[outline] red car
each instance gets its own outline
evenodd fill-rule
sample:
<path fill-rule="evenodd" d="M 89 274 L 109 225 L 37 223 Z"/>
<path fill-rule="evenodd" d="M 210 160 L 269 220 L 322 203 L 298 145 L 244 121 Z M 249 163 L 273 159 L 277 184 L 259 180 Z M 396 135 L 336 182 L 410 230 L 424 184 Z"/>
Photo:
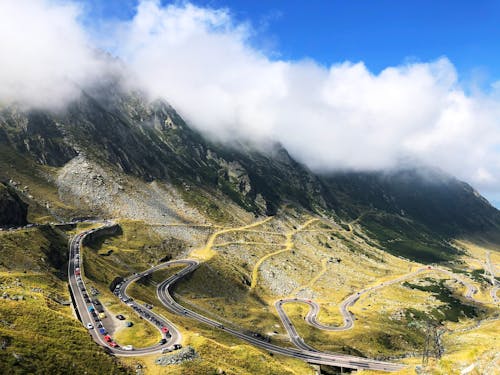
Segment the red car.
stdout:
<path fill-rule="evenodd" d="M 164 325 L 161 329 L 162 332 L 164 333 L 168 333 L 169 331 L 170 330 L 166 327 Z"/>
<path fill-rule="evenodd" d="M 104 339 L 106 342 L 111 342 L 112 340 L 111 336 L 107 335 L 106 336 L 105 334 Z"/>
<path fill-rule="evenodd" d="M 76 270 L 75 271 L 75 275 L 78 275 L 76 276 L 80 275 L 80 270 L 78 269 Z"/>
<path fill-rule="evenodd" d="M 114 348 L 118 346 L 118 344 L 116 342 L 112 341 L 108 343 L 110 344 L 109 345 Z"/>

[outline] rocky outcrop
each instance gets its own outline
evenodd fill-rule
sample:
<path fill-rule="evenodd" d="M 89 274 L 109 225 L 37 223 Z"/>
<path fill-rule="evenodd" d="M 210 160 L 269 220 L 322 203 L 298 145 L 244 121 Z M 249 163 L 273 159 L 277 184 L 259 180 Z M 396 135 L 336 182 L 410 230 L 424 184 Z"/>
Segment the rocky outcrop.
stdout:
<path fill-rule="evenodd" d="M 27 224 L 27 205 L 21 200 L 17 194 L 14 189 L 3 183 L 0 183 L 0 227 L 9 227 L 22 226 Z"/>
<path fill-rule="evenodd" d="M 191 361 L 199 357 L 195 350 L 190 346 L 182 349 L 164 356 L 160 357 L 155 360 L 155 364 L 162 366 L 165 366 L 175 364 L 179 364 L 187 361 Z"/>

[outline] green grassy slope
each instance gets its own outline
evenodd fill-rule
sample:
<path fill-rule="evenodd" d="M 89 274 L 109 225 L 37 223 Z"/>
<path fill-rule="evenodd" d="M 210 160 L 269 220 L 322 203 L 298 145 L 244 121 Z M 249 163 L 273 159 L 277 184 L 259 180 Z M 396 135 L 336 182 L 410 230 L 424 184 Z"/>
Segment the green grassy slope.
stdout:
<path fill-rule="evenodd" d="M 0 374 L 61 374 L 76 373 L 99 374 L 122 374 L 130 372 L 91 341 L 86 329 L 74 316 L 71 307 L 67 304 L 69 297 L 65 271 L 67 248 L 67 239 L 63 233 L 47 227 L 0 233 Z"/>

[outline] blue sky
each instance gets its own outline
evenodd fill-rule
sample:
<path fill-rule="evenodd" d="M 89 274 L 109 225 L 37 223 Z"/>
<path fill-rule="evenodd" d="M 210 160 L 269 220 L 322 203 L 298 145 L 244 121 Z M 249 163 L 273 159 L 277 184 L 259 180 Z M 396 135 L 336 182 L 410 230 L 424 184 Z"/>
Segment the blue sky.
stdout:
<path fill-rule="evenodd" d="M 263 51 L 269 58 L 284 61 L 294 61 L 310 59 L 326 67 L 344 61 L 363 62 L 371 73 L 377 74 L 387 67 L 413 63 L 434 61 L 441 57 L 447 57 L 456 70 L 462 89 L 469 93 L 479 87 L 481 92 L 488 93 L 491 83 L 500 80 L 500 55 L 498 45 L 500 38 L 500 2 L 479 0 L 475 1 L 408 1 L 368 0 L 362 1 L 312 0 L 308 1 L 288 0 L 247 1 L 241 0 L 193 0 L 189 2 L 201 7 L 216 9 L 225 8 L 229 10 L 233 21 L 237 23 L 248 22 L 252 27 L 253 33 L 250 42 L 255 49 Z M 86 9 L 84 22 L 91 28 L 103 21 L 133 19 L 137 0 L 89 0 L 84 2 Z M 487 197 L 500 208 L 500 192 L 486 192 Z M 174 4 L 181 5 L 187 2 L 161 1 L 161 5 Z"/>
<path fill-rule="evenodd" d="M 161 97 L 170 102 L 191 126 L 222 141 L 247 139 L 256 142 L 278 141 L 298 160 L 313 170 L 326 173 L 341 170 L 368 171 L 391 169 L 409 162 L 437 167 L 469 183 L 500 207 L 500 56 L 498 52 L 500 2 L 473 1 L 328 1 L 266 0 L 258 1 L 200 0 L 168 2 L 156 0 L 27 0 L 23 1 L 0 1 L 0 27 L 12 37 L 0 40 L 0 102 L 18 102 L 30 106 L 61 107 L 77 94 L 76 86 L 90 84 L 117 67 L 95 56 L 94 48 L 104 49 L 119 58 L 128 73 L 127 77 L 153 97 Z"/>
<path fill-rule="evenodd" d="M 236 21 L 249 21 L 255 30 L 254 45 L 273 54 L 278 58 L 288 60 L 310 58 L 327 66 L 340 61 L 363 61 L 371 71 L 376 73 L 388 66 L 393 66 L 410 61 L 431 61 L 443 56 L 448 57 L 457 69 L 462 80 L 473 80 L 486 87 L 493 81 L 500 79 L 500 55 L 498 45 L 500 38 L 500 2 L 479 0 L 475 1 L 450 0 L 432 1 L 427 0 L 413 1 L 339 1 L 311 0 L 306 2 L 297 0 L 275 0 L 259 1 L 237 0 L 194 0 L 190 3 L 205 7 L 229 9 Z M 94 20 L 115 18 L 125 20 L 133 16 L 137 0 L 89 0 L 89 18 Z M 173 3 L 169 1 L 162 1 L 162 5 Z"/>

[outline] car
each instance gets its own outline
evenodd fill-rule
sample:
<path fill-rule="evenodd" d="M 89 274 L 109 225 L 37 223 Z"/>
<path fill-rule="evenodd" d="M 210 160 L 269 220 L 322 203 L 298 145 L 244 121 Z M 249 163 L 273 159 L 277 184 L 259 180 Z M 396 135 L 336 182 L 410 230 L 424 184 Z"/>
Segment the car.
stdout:
<path fill-rule="evenodd" d="M 122 314 L 118 314 L 117 316 L 116 314 L 116 318 L 120 320 L 125 320 L 125 318 Z"/>
<path fill-rule="evenodd" d="M 94 299 L 93 302 L 95 305 L 101 305 L 100 301 L 96 299 Z"/>
<path fill-rule="evenodd" d="M 164 333 L 168 333 L 169 331 L 169 329 L 167 327 L 163 326 L 162 328 L 161 326 L 161 331 Z"/>
<path fill-rule="evenodd" d="M 132 327 L 133 326 L 133 322 L 129 321 L 128 321 L 125 323 L 126 327 Z"/>
<path fill-rule="evenodd" d="M 112 340 L 112 339 L 110 335 L 106 335 L 103 337 L 106 342 L 111 342 Z"/>
<path fill-rule="evenodd" d="M 149 304 L 145 304 L 144 306 L 148 309 L 153 309 L 153 306 Z"/>
<path fill-rule="evenodd" d="M 131 345 L 126 345 L 122 347 L 123 350 L 130 351 L 134 350 L 133 346 Z"/>
<path fill-rule="evenodd" d="M 180 344 L 174 344 L 173 347 L 174 350 L 177 350 L 182 348 L 182 345 Z"/>
<path fill-rule="evenodd" d="M 93 329 L 94 328 L 92 323 L 87 323 L 86 326 L 87 329 Z"/>
<path fill-rule="evenodd" d="M 163 345 L 168 341 L 164 338 L 162 338 L 159 342 L 160 345 Z"/>
<path fill-rule="evenodd" d="M 96 323 L 101 321 L 100 320 L 98 317 L 97 317 L 95 317 L 94 320 Z"/>
<path fill-rule="evenodd" d="M 170 347 L 163 348 L 161 352 L 162 354 L 165 353 L 172 352 L 174 350 L 173 346 L 168 346 Z"/>
<path fill-rule="evenodd" d="M 89 312 L 93 312 L 95 310 L 93 306 L 89 306 L 88 309 Z"/>
<path fill-rule="evenodd" d="M 108 343 L 111 347 L 115 348 L 119 346 L 118 345 L 116 342 L 112 341 Z"/>
<path fill-rule="evenodd" d="M 75 271 L 75 275 L 77 275 L 77 276 L 81 274 L 81 272 L 79 268 L 78 267 Z"/>
<path fill-rule="evenodd" d="M 106 335 L 107 333 L 107 331 L 102 327 L 100 328 L 99 329 L 99 333 L 103 335 Z"/>

